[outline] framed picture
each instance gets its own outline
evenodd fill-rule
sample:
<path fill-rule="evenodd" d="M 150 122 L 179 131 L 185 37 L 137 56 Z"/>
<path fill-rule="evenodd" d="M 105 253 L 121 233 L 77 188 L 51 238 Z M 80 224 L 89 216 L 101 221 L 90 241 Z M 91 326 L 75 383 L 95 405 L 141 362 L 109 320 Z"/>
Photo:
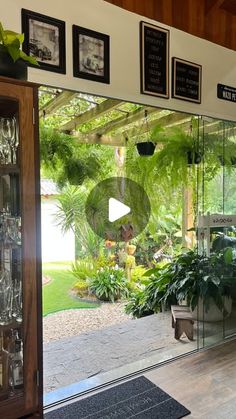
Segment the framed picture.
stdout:
<path fill-rule="evenodd" d="M 110 82 L 110 61 L 109 63 L 110 55 L 110 37 L 107 35 L 75 25 L 73 25 L 73 76 L 109 84 Z"/>
<path fill-rule="evenodd" d="M 141 21 L 140 24 L 140 53 L 141 75 L 141 93 L 164 98 L 169 98 L 169 30 Z"/>
<path fill-rule="evenodd" d="M 65 22 L 57 19 L 24 9 L 22 9 L 22 31 L 25 35 L 25 40 L 23 44 L 23 51 L 28 54 L 35 57 L 39 63 L 39 68 L 45 70 L 66 74 L 65 44 Z"/>
<path fill-rule="evenodd" d="M 172 60 L 172 97 L 178 99 L 197 103 L 201 104 L 201 88 L 202 70 L 202 66 L 179 58 L 173 57 Z"/>

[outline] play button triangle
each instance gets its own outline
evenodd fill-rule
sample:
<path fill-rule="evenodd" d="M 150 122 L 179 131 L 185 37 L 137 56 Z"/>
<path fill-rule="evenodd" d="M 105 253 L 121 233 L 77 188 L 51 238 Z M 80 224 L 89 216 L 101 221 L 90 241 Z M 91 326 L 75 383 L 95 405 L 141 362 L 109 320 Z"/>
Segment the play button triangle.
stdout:
<path fill-rule="evenodd" d="M 130 213 L 131 210 L 130 207 L 124 204 L 120 201 L 114 198 L 109 198 L 108 217 L 109 221 L 112 222 L 116 221 L 117 220 Z"/>

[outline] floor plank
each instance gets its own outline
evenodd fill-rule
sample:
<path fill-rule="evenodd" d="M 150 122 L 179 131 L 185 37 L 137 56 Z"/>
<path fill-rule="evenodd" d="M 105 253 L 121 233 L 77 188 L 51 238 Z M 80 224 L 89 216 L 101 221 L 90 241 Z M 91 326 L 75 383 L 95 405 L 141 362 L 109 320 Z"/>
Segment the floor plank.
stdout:
<path fill-rule="evenodd" d="M 222 345 L 197 354 L 193 354 L 187 357 L 178 360 L 145 374 L 145 376 L 173 397 L 191 411 L 189 418 L 226 419 L 236 418 L 236 340 L 222 344 Z"/>

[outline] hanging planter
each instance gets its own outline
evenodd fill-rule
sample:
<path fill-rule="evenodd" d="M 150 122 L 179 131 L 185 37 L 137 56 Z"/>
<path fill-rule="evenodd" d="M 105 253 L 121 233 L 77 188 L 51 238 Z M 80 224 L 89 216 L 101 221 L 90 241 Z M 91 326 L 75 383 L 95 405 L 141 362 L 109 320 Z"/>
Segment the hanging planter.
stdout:
<path fill-rule="evenodd" d="M 140 156 L 150 156 L 154 154 L 155 148 L 155 144 L 149 141 L 147 142 L 136 143 L 136 145 L 138 152 Z"/>
<path fill-rule="evenodd" d="M 226 159 L 221 155 L 219 155 L 218 158 L 220 162 L 221 166 L 225 166 L 227 163 Z M 231 156 L 233 157 L 230 157 L 230 162 L 227 164 L 231 165 L 230 164 L 234 167 L 236 167 L 236 158 L 235 156 Z"/>
<path fill-rule="evenodd" d="M 0 74 L 1 76 L 13 78 L 21 80 L 27 80 L 27 66 L 26 62 L 22 60 L 18 60 L 14 62 L 10 55 L 0 50 Z"/>
<path fill-rule="evenodd" d="M 187 161 L 188 165 L 196 164 L 200 164 L 202 159 L 202 157 L 200 153 L 195 151 L 188 151 L 187 154 Z"/>

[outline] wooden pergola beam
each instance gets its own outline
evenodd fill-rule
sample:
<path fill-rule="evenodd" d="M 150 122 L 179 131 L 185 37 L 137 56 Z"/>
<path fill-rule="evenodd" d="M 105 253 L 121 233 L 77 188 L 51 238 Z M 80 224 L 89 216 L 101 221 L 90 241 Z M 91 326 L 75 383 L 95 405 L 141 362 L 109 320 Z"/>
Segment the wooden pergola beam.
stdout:
<path fill-rule="evenodd" d="M 175 126 L 188 121 L 191 119 L 191 115 L 183 113 L 176 113 L 174 112 L 172 113 L 156 119 L 148 123 L 148 125 L 144 124 L 140 128 L 139 130 L 132 128 L 126 131 L 125 134 L 127 138 L 131 138 L 135 136 L 144 134 L 144 133 L 148 132 L 152 129 L 157 125 L 160 125 L 164 127 L 164 128 L 169 127 Z"/>
<path fill-rule="evenodd" d="M 116 147 L 122 147 L 127 145 L 127 139 L 134 137 L 137 133 L 137 129 L 131 129 L 123 132 L 123 134 L 117 135 L 113 135 L 113 136 L 105 134 L 95 133 L 90 132 L 86 134 L 75 134 L 74 136 L 78 143 L 93 144 L 99 144 L 108 145 Z M 146 130 L 152 128 L 158 124 L 160 124 L 165 127 L 169 127 L 186 123 L 192 117 L 188 114 L 181 113 L 172 113 L 172 114 L 164 116 L 151 122 L 147 124 L 149 125 L 143 124 L 139 131 L 139 134 L 142 134 L 146 132 Z"/>
<path fill-rule="evenodd" d="M 116 135 L 112 136 L 106 135 L 92 134 L 88 133 L 90 134 L 81 134 L 78 136 L 76 135 L 74 136 L 76 140 L 79 144 L 95 144 L 106 145 L 116 147 L 124 147 L 126 144 L 126 139 L 124 135 Z"/>
<path fill-rule="evenodd" d="M 61 131 L 70 132 L 75 129 L 81 125 L 101 116 L 106 113 L 116 108 L 124 102 L 119 100 L 113 99 L 107 99 L 101 103 L 91 109 L 87 111 L 75 118 L 74 118 L 65 124 L 60 128 Z"/>
<path fill-rule="evenodd" d="M 115 130 L 125 127 L 130 124 L 135 122 L 140 119 L 144 121 L 145 111 L 147 112 L 147 116 L 154 113 L 158 113 L 162 111 L 162 109 L 159 109 L 151 107 L 143 107 L 141 108 L 129 113 L 128 112 L 126 116 L 123 116 L 114 120 L 110 121 L 102 126 L 98 127 L 91 131 L 92 132 L 90 133 L 103 135 Z"/>
<path fill-rule="evenodd" d="M 78 95 L 77 93 L 69 91 L 64 91 L 60 93 L 51 100 L 40 109 L 39 114 L 40 117 L 47 116 L 54 113 L 60 108 L 70 102 L 70 100 L 71 100 Z"/>

